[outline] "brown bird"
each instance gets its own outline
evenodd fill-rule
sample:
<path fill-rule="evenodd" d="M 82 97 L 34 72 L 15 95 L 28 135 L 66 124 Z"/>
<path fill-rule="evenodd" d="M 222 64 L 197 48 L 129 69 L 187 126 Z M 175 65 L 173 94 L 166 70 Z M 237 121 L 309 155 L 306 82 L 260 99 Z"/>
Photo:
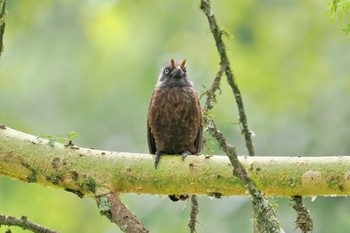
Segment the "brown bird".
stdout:
<path fill-rule="evenodd" d="M 156 86 L 153 92 L 148 112 L 147 125 L 148 146 L 151 154 L 155 154 L 154 166 L 157 168 L 161 155 L 166 154 L 174 155 L 175 154 L 181 154 L 183 161 L 188 154 L 196 154 L 200 152 L 202 144 L 202 119 L 201 110 L 198 98 L 192 82 L 188 79 L 186 71 L 186 61 L 185 59 L 180 63 L 171 59 L 170 63 L 166 64 L 161 70 Z"/>

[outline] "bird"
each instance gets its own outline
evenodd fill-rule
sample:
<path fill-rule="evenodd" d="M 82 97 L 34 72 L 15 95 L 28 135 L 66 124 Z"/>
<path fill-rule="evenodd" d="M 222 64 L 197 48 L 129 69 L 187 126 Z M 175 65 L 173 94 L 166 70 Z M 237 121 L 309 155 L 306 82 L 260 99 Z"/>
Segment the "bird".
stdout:
<path fill-rule="evenodd" d="M 155 155 L 154 166 L 156 170 L 162 155 L 181 155 L 183 161 L 189 155 L 194 155 L 199 153 L 202 147 L 202 136 L 203 132 L 202 119 L 202 112 L 197 94 L 192 82 L 188 79 L 186 65 L 186 58 L 180 62 L 173 59 L 162 67 L 155 87 L 153 91 L 148 111 L 147 120 L 147 135 L 149 152 Z M 188 199 L 188 195 L 169 195 L 169 199 L 175 201 Z"/>
<path fill-rule="evenodd" d="M 167 64 L 162 67 L 159 75 L 158 80 L 152 95 L 148 111 L 147 122 L 147 133 L 148 145 L 150 153 L 155 155 L 154 167 L 157 168 L 161 155 L 165 154 L 172 155 L 178 154 L 182 156 L 183 161 L 187 155 L 194 155 L 200 152 L 202 145 L 202 113 L 198 97 L 193 85 L 187 76 L 186 63 L 186 58 L 179 62 L 172 59 Z"/>

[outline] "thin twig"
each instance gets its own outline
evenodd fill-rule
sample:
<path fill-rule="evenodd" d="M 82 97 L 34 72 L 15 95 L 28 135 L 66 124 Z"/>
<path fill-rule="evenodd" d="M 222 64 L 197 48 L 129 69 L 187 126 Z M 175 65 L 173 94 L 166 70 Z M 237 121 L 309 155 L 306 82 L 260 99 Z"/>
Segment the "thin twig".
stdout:
<path fill-rule="evenodd" d="M 231 69 L 230 62 L 227 55 L 225 45 L 222 39 L 222 31 L 217 24 L 216 19 L 210 5 L 210 0 L 201 0 L 201 4 L 200 7 L 207 17 L 211 31 L 214 37 L 216 44 L 217 49 L 220 56 L 221 69 L 224 68 L 224 71 L 227 78 L 227 81 L 231 88 L 234 94 L 239 113 L 240 122 L 242 126 L 242 132 L 244 135 L 247 149 L 250 156 L 254 156 L 255 154 L 252 139 L 253 132 L 249 130 L 247 118 L 245 113 L 244 106 L 242 98 L 241 93 L 235 80 L 235 78 Z"/>
<path fill-rule="evenodd" d="M 220 84 L 221 78 L 225 69 L 225 66 L 221 64 L 220 69 L 217 73 L 213 81 L 212 86 L 201 95 L 201 97 L 204 95 L 208 96 L 207 97 L 205 104 L 202 111 L 204 115 L 210 110 L 214 107 L 214 103 L 216 103 L 216 92 L 219 91 L 220 91 Z"/>
<path fill-rule="evenodd" d="M 297 218 L 295 222 L 296 224 L 296 228 L 300 228 L 303 233 L 307 233 L 312 232 L 313 228 L 313 222 L 310 216 L 310 214 L 308 210 L 304 205 L 301 196 L 295 196 L 291 198 L 295 203 L 293 206 L 294 209 L 297 213 Z"/>
<path fill-rule="evenodd" d="M 50 229 L 35 223 L 28 221 L 27 217 L 23 216 L 20 218 L 18 218 L 10 216 L 0 215 L 0 226 L 2 225 L 13 226 L 17 226 L 22 228 L 26 230 L 29 230 L 36 233 L 59 233 L 58 231 L 52 230 Z"/>
<path fill-rule="evenodd" d="M 102 195 L 96 198 L 100 212 L 103 216 L 104 215 L 111 220 L 110 221 L 116 224 L 123 232 L 130 233 L 147 233 L 149 232 L 145 227 L 141 221 L 128 209 L 120 199 L 119 195 L 116 193 L 110 193 L 105 195 Z"/>
<path fill-rule="evenodd" d="M 199 212 L 197 196 L 196 195 L 192 195 L 191 198 L 191 207 L 190 220 L 188 225 L 190 229 L 190 233 L 194 233 L 198 232 L 196 230 L 197 216 Z"/>
<path fill-rule="evenodd" d="M 3 50 L 3 38 L 5 27 L 5 14 L 6 0 L 0 0 L 0 57 Z"/>

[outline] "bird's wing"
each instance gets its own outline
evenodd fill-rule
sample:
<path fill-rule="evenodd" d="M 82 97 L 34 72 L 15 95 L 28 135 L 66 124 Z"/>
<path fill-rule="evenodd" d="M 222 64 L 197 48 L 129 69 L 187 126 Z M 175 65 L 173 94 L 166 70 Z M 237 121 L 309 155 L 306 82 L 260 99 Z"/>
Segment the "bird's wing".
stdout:
<path fill-rule="evenodd" d="M 155 154 L 156 152 L 156 147 L 154 138 L 150 128 L 147 122 L 147 133 L 148 145 L 149 151 L 151 154 Z"/>
<path fill-rule="evenodd" d="M 197 98 L 199 108 L 200 116 L 200 124 L 194 144 L 196 149 L 196 154 L 197 154 L 201 151 L 202 147 L 203 127 L 203 122 L 200 106 L 200 104 Z"/>
<path fill-rule="evenodd" d="M 155 140 L 152 133 L 149 123 L 150 119 L 150 114 L 152 105 L 152 101 L 155 93 L 153 91 L 152 95 L 151 100 L 148 111 L 147 122 L 147 136 L 149 152 L 152 154 L 155 154 L 156 152 L 156 147 Z"/>

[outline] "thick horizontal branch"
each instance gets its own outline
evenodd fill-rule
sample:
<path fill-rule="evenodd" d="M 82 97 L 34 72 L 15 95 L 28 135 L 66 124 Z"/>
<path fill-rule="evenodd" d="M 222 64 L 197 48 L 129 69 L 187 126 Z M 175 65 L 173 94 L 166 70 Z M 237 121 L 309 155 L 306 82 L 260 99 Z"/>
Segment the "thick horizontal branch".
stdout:
<path fill-rule="evenodd" d="M 80 196 L 93 196 L 105 194 L 114 191 L 121 193 L 176 194 L 197 194 L 221 196 L 240 195 L 249 195 L 246 189 L 238 179 L 232 175 L 232 166 L 226 156 L 188 156 L 185 161 L 181 161 L 181 156 L 162 156 L 158 169 L 153 168 L 154 155 L 145 154 L 105 151 L 82 148 L 75 146 L 67 146 L 20 132 L 0 125 L 0 175 L 16 178 L 26 182 L 34 182 L 46 186 L 53 186 L 73 192 Z M 246 169 L 249 175 L 267 196 L 295 196 L 350 195 L 350 156 L 314 157 L 259 157 L 239 156 L 240 161 Z"/>

